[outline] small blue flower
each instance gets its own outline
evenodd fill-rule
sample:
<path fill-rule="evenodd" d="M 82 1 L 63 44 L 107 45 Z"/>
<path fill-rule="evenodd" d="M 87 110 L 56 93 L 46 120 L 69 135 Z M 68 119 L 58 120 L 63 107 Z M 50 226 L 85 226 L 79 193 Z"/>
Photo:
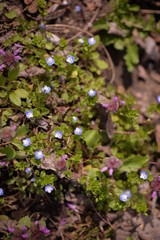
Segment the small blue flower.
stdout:
<path fill-rule="evenodd" d="M 94 97 L 96 94 L 96 90 L 91 89 L 88 91 L 88 95 L 91 97 Z"/>
<path fill-rule="evenodd" d="M 82 128 L 78 127 L 76 127 L 76 129 L 74 131 L 75 134 L 80 136 L 82 133 Z"/>
<path fill-rule="evenodd" d="M 51 57 L 49 57 L 49 59 L 48 57 L 46 61 L 49 66 L 52 66 L 55 62 L 55 60 Z"/>
<path fill-rule="evenodd" d="M 27 139 L 22 140 L 24 148 L 25 147 L 27 147 L 31 145 L 31 141 L 30 138 L 25 138 Z"/>
<path fill-rule="evenodd" d="M 35 158 L 38 160 L 44 157 L 43 156 L 43 155 L 42 151 L 36 151 L 35 154 Z"/>
<path fill-rule="evenodd" d="M 28 110 L 30 111 L 26 111 L 26 117 L 29 119 L 33 117 L 33 114 L 32 110 Z"/>
<path fill-rule="evenodd" d="M 51 91 L 51 88 L 47 86 L 44 86 L 42 89 L 42 93 L 43 91 L 46 95 L 47 94 Z"/>
<path fill-rule="evenodd" d="M 124 202 L 126 202 L 128 198 L 127 193 L 126 195 L 123 191 L 120 195 L 120 200 Z"/>
<path fill-rule="evenodd" d="M 125 190 L 124 193 L 125 194 L 127 195 L 127 198 L 130 198 L 132 195 L 130 190 Z"/>
<path fill-rule="evenodd" d="M 31 180 L 31 182 L 36 182 L 34 181 L 36 180 L 34 176 Z"/>
<path fill-rule="evenodd" d="M 74 56 L 68 55 L 66 61 L 67 62 L 71 64 L 73 64 L 75 60 L 75 57 Z"/>
<path fill-rule="evenodd" d="M 78 41 L 81 45 L 82 44 L 84 43 L 84 40 L 81 38 L 79 38 Z"/>
<path fill-rule="evenodd" d="M 88 42 L 90 46 L 94 45 L 96 43 L 96 39 L 95 41 L 94 37 L 90 37 L 92 38 L 88 38 Z"/>
<path fill-rule="evenodd" d="M 40 28 L 43 29 L 47 28 L 46 27 L 44 23 L 42 21 L 40 24 Z"/>
<path fill-rule="evenodd" d="M 160 94 L 157 98 L 158 103 L 160 103 Z"/>
<path fill-rule="evenodd" d="M 76 12 L 81 12 L 81 7 L 78 5 L 76 5 L 75 8 Z"/>
<path fill-rule="evenodd" d="M 62 137 L 62 131 L 57 131 L 59 130 L 55 131 L 55 138 L 61 139 Z"/>
<path fill-rule="evenodd" d="M 140 173 L 140 178 L 143 178 L 141 179 L 146 180 L 148 177 L 148 172 L 142 171 Z"/>
<path fill-rule="evenodd" d="M 25 171 L 28 175 L 31 171 L 31 170 L 29 167 L 25 169 Z"/>
<path fill-rule="evenodd" d="M 51 193 L 53 190 L 54 189 L 52 185 L 50 184 L 49 184 L 45 186 L 45 192 Z"/>
<path fill-rule="evenodd" d="M 3 196 L 4 193 L 2 188 L 0 188 L 0 196 Z"/>
<path fill-rule="evenodd" d="M 77 117 L 75 116 L 73 116 L 72 119 L 75 124 L 77 121 Z"/>

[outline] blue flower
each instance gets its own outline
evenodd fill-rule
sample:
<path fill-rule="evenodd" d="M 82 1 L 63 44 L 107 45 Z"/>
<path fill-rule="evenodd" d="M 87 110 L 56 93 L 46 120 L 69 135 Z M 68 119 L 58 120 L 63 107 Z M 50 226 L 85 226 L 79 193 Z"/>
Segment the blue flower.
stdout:
<path fill-rule="evenodd" d="M 91 97 L 94 97 L 96 94 L 96 90 L 91 89 L 88 91 L 88 95 Z"/>
<path fill-rule="evenodd" d="M 158 103 L 160 103 L 160 94 L 157 98 Z"/>
<path fill-rule="evenodd" d="M 140 174 L 140 178 L 143 178 L 141 179 L 146 180 L 148 177 L 148 173 L 144 171 L 141 171 Z"/>
<path fill-rule="evenodd" d="M 77 122 L 77 117 L 75 116 L 73 116 L 72 119 L 74 123 Z"/>
<path fill-rule="evenodd" d="M 36 182 L 34 181 L 36 180 L 34 176 L 31 180 L 31 182 Z"/>
<path fill-rule="evenodd" d="M 55 60 L 51 57 L 49 57 L 49 59 L 48 57 L 46 61 L 49 66 L 52 66 L 55 62 Z"/>
<path fill-rule="evenodd" d="M 43 91 L 46 95 L 47 94 L 51 91 L 51 88 L 47 86 L 44 86 L 42 89 L 42 93 Z"/>
<path fill-rule="evenodd" d="M 54 189 L 52 185 L 50 184 L 49 184 L 45 186 L 45 192 L 51 193 L 53 190 Z"/>
<path fill-rule="evenodd" d="M 79 38 L 78 41 L 81 45 L 82 44 L 84 43 L 84 40 L 81 38 Z"/>
<path fill-rule="evenodd" d="M 88 38 L 88 42 L 90 46 L 94 45 L 96 43 L 96 39 L 95 41 L 94 37 L 90 37 L 92 38 Z"/>
<path fill-rule="evenodd" d="M 29 119 L 33 117 L 33 114 L 32 110 L 28 110 L 30 111 L 26 111 L 26 117 Z"/>
<path fill-rule="evenodd" d="M 132 195 L 130 190 L 125 190 L 124 193 L 125 194 L 127 195 L 127 198 L 130 198 Z"/>
<path fill-rule="evenodd" d="M 76 12 L 81 12 L 81 7 L 78 5 L 76 5 L 75 8 Z"/>
<path fill-rule="evenodd" d="M 128 198 L 127 194 L 124 193 L 126 192 L 122 192 L 120 195 L 120 199 L 122 202 L 126 202 Z"/>
<path fill-rule="evenodd" d="M 3 196 L 4 193 L 2 188 L 0 188 L 0 196 Z"/>
<path fill-rule="evenodd" d="M 27 139 L 22 140 L 24 148 L 25 147 L 27 147 L 31 145 L 31 143 L 30 138 L 25 138 Z"/>
<path fill-rule="evenodd" d="M 28 175 L 31 171 L 31 170 L 29 167 L 25 169 L 25 171 Z"/>
<path fill-rule="evenodd" d="M 44 23 L 42 21 L 40 24 L 40 28 L 43 29 L 47 28 L 46 27 Z"/>
<path fill-rule="evenodd" d="M 82 128 L 78 127 L 76 127 L 76 129 L 74 131 L 75 134 L 80 136 L 82 133 Z"/>
<path fill-rule="evenodd" d="M 55 138 L 61 139 L 62 137 L 62 131 L 57 131 L 59 130 L 55 131 Z"/>
<path fill-rule="evenodd" d="M 74 56 L 68 55 L 66 61 L 67 62 L 71 64 L 73 64 L 75 60 L 75 57 Z"/>
<path fill-rule="evenodd" d="M 42 151 L 36 151 L 35 154 L 35 158 L 39 160 L 39 159 L 43 158 L 43 154 Z"/>

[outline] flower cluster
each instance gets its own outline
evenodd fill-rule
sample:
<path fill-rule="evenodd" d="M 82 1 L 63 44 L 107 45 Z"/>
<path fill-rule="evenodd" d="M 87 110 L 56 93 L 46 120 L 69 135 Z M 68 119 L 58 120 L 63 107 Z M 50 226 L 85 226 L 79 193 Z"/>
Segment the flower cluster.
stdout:
<path fill-rule="evenodd" d="M 153 188 L 152 198 L 155 198 L 157 193 L 159 193 L 160 195 L 160 176 L 155 178 L 154 178 L 151 184 L 152 190 Z"/>
<path fill-rule="evenodd" d="M 101 170 L 101 172 L 104 172 L 108 170 L 109 171 L 109 175 L 112 176 L 114 170 L 120 167 L 122 163 L 120 162 L 118 158 L 114 157 L 109 158 L 111 159 L 107 159 L 106 163 L 105 161 L 105 165 Z"/>
<path fill-rule="evenodd" d="M 12 239 L 40 239 L 49 234 L 50 234 L 50 230 L 48 229 L 44 226 L 39 226 L 39 222 L 37 220 L 33 223 L 31 223 L 31 225 L 30 229 L 25 226 L 21 226 L 23 227 L 21 229 L 17 227 L 16 228 L 10 227 L 8 227 L 8 232 L 12 235 Z"/>
<path fill-rule="evenodd" d="M 2 50 L 4 49 L 0 49 L 1 60 L 0 63 L 1 61 L 0 70 L 1 70 L 7 66 L 10 67 L 14 67 L 16 65 L 17 61 L 21 59 L 21 58 L 18 54 L 22 51 L 23 47 L 22 45 L 16 44 L 15 44 L 13 48 L 14 53 L 12 55 L 12 52 L 8 50 L 6 52 Z"/>
<path fill-rule="evenodd" d="M 117 112 L 117 111 L 119 107 L 120 106 L 124 106 L 125 105 L 125 101 L 120 99 L 120 98 L 116 96 L 115 95 L 114 100 L 109 101 L 105 103 L 101 103 L 103 104 L 101 105 L 109 111 L 113 112 L 113 113 Z"/>
<path fill-rule="evenodd" d="M 131 198 L 132 194 L 131 196 L 131 191 L 129 190 L 127 190 L 123 192 L 120 194 L 120 200 L 123 202 L 125 202 L 129 199 L 127 198 Z"/>

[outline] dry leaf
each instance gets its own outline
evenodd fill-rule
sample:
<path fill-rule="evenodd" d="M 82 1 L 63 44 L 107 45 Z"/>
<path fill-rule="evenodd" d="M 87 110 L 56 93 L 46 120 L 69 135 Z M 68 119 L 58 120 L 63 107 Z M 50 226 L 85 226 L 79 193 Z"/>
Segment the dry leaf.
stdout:
<path fill-rule="evenodd" d="M 30 5 L 31 4 L 33 0 L 24 0 L 24 1 L 26 5 Z"/>
<path fill-rule="evenodd" d="M 32 2 L 32 3 L 28 8 L 28 12 L 32 13 L 36 13 L 38 9 L 37 6 L 36 0 Z"/>
<path fill-rule="evenodd" d="M 60 159 L 57 159 L 57 158 L 56 154 L 52 153 L 51 156 L 47 157 L 42 159 L 41 164 L 40 168 L 41 167 L 43 169 L 47 170 L 51 170 L 55 171 L 60 178 L 62 178 L 65 176 L 59 171 L 57 171 L 57 167 L 56 165 L 59 160 L 60 162 Z"/>

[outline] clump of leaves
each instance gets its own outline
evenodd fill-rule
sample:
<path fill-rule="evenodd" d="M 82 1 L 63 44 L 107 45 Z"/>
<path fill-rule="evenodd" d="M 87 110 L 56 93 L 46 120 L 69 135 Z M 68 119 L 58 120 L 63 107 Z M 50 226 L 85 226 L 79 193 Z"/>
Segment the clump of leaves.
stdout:
<path fill-rule="evenodd" d="M 128 0 L 123 1 L 109 1 L 112 9 L 111 13 L 107 14 L 107 16 L 103 18 L 96 22 L 94 26 L 96 30 L 102 30 L 100 35 L 103 41 L 106 46 L 113 45 L 116 50 L 125 50 L 124 58 L 128 71 L 132 72 L 137 64 L 139 63 L 139 55 L 138 46 L 135 40 L 135 38 L 143 39 L 148 36 L 148 34 L 154 30 L 154 18 L 151 14 L 147 23 L 143 18 L 139 10 L 139 6 L 134 4 L 130 4 Z"/>

